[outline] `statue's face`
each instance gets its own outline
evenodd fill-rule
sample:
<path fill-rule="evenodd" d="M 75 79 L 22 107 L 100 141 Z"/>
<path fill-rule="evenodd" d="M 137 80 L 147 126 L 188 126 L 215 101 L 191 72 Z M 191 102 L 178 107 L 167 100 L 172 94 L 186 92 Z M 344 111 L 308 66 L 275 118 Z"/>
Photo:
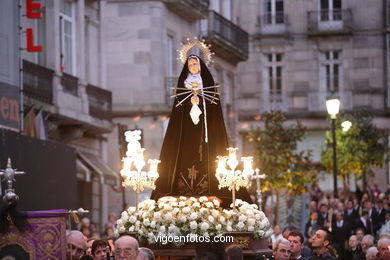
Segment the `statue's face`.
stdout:
<path fill-rule="evenodd" d="M 193 58 L 190 58 L 188 61 L 188 69 L 191 74 L 198 74 L 200 70 L 200 63 L 198 62 L 199 61 Z"/>

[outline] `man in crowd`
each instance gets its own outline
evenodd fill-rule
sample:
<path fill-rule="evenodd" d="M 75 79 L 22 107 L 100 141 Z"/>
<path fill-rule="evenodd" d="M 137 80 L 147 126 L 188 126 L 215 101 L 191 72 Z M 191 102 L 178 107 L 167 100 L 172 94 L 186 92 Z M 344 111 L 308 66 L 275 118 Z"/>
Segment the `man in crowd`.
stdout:
<path fill-rule="evenodd" d="M 379 239 L 377 249 L 378 247 L 378 260 L 389 260 L 390 258 L 390 239 L 386 237 L 382 237 L 384 238 Z"/>
<path fill-rule="evenodd" d="M 153 251 L 150 249 L 145 247 L 141 247 L 140 249 L 139 247 L 139 254 L 137 260 L 154 260 L 155 258 Z"/>
<path fill-rule="evenodd" d="M 302 251 L 304 248 L 304 239 L 303 234 L 298 231 L 294 230 L 289 233 L 288 240 L 290 242 L 291 248 L 291 254 L 290 259 L 296 259 L 305 260 L 309 258 L 307 258 L 302 256 Z"/>
<path fill-rule="evenodd" d="M 76 260 L 82 258 L 85 253 L 86 247 L 86 240 L 82 233 L 79 231 L 73 230 L 68 233 L 67 238 L 67 260 Z"/>
<path fill-rule="evenodd" d="M 367 254 L 368 249 L 374 245 L 374 238 L 373 236 L 368 234 L 369 235 L 365 235 L 362 240 L 361 243 L 362 250 L 365 255 Z"/>
<path fill-rule="evenodd" d="M 115 260 L 137 260 L 137 257 L 139 253 L 139 245 L 137 240 L 130 236 L 126 235 L 119 238 L 115 241 L 115 250 L 114 257 L 115 255 Z"/>
<path fill-rule="evenodd" d="M 349 225 L 345 220 L 344 222 L 344 217 L 343 212 L 339 211 L 338 210 L 335 214 L 335 220 L 332 224 L 332 230 L 334 238 L 334 246 L 337 251 L 339 255 L 343 253 L 344 244 L 348 239 L 351 234 L 351 230 Z"/>
<path fill-rule="evenodd" d="M 108 243 L 104 240 L 95 240 L 92 245 L 91 250 L 92 255 L 94 260 L 107 260 L 107 252 L 109 255 L 110 250 L 106 251 L 107 247 L 109 248 Z"/>
<path fill-rule="evenodd" d="M 289 260 L 291 255 L 291 247 L 290 243 L 287 239 L 283 238 L 279 239 L 275 242 L 275 243 L 273 251 L 274 259 L 277 260 Z"/>
<path fill-rule="evenodd" d="M 331 260 L 336 260 L 336 258 L 331 255 L 328 249 L 328 247 L 331 243 L 331 236 L 328 230 L 321 228 L 320 229 L 316 231 L 312 238 L 311 237 L 312 246 L 314 249 L 314 255 L 309 259 L 314 260 L 320 259 Z"/>
<path fill-rule="evenodd" d="M 227 258 L 225 259 L 230 260 L 241 260 L 243 259 L 243 255 L 242 248 L 237 245 L 232 244 L 227 247 L 226 246 L 225 253 Z"/>

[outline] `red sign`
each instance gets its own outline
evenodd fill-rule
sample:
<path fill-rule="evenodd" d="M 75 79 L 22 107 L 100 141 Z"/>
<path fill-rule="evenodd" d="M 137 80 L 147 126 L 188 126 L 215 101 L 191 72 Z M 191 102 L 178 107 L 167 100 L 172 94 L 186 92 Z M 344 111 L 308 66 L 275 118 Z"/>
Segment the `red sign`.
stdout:
<path fill-rule="evenodd" d="M 42 7 L 40 3 L 33 2 L 33 0 L 26 0 L 26 14 L 27 18 L 34 19 L 38 19 L 42 17 L 42 13 L 38 10 Z M 26 31 L 26 39 L 27 51 L 30 52 L 41 52 L 43 48 L 39 45 L 34 45 L 33 29 L 31 28 L 27 28 Z M 37 12 L 33 10 L 38 9 Z"/>

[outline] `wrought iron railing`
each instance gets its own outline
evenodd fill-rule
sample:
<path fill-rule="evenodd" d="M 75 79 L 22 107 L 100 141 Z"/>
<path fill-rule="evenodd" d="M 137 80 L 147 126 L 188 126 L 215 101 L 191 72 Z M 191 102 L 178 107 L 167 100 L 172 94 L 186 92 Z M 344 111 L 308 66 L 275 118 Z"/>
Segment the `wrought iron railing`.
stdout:
<path fill-rule="evenodd" d="M 282 12 L 278 12 L 274 13 L 267 13 L 262 16 L 261 17 L 261 24 L 262 26 L 271 25 L 277 25 L 286 24 L 287 22 L 287 15 Z"/>
<path fill-rule="evenodd" d="M 112 119 L 112 94 L 111 92 L 101 88 L 88 84 L 86 88 L 86 92 L 88 96 L 89 108 L 89 114 L 94 117 L 105 120 L 111 121 Z"/>
<path fill-rule="evenodd" d="M 170 106 L 172 106 L 174 101 L 174 98 L 170 97 L 176 92 L 170 88 L 177 87 L 178 77 L 170 76 L 169 77 L 165 77 L 164 82 L 165 80 L 165 88 L 166 92 L 165 99 L 165 103 Z"/>
<path fill-rule="evenodd" d="M 61 84 L 63 87 L 63 91 L 67 93 L 69 93 L 75 96 L 78 96 L 78 78 L 73 76 L 66 73 L 63 73 L 61 80 Z"/>
<path fill-rule="evenodd" d="M 208 37 L 215 35 L 227 42 L 233 47 L 241 52 L 248 54 L 249 48 L 249 38 L 248 33 L 230 21 L 219 14 L 213 11 L 209 11 L 208 23 L 209 23 L 208 29 L 207 36 Z"/>
<path fill-rule="evenodd" d="M 30 62 L 26 60 L 23 60 L 23 92 L 25 96 L 38 100 L 47 104 L 53 104 L 53 79 L 54 71 L 34 63 Z"/>
<path fill-rule="evenodd" d="M 308 31 L 310 32 L 345 31 L 352 31 L 352 13 L 349 9 L 347 10 L 338 9 L 334 9 L 330 10 L 312 11 L 308 12 Z"/>

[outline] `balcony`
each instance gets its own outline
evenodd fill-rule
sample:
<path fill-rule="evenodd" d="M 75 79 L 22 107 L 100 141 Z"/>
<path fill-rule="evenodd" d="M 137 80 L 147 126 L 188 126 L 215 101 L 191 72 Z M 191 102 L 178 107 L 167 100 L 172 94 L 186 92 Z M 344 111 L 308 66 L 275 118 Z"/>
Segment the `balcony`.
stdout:
<path fill-rule="evenodd" d="M 89 108 L 89 114 L 92 116 L 103 120 L 112 121 L 112 114 L 111 116 L 112 108 L 112 94 L 111 92 L 101 88 L 88 84 L 86 88 L 86 92 L 88 96 Z"/>
<path fill-rule="evenodd" d="M 352 34 L 352 14 L 350 10 L 344 10 L 338 9 L 340 10 L 334 9 L 336 10 L 332 10 L 312 11 L 308 12 L 308 31 L 309 35 L 314 36 L 339 35 L 348 34 Z"/>
<path fill-rule="evenodd" d="M 236 65 L 237 63 L 245 60 L 248 58 L 249 44 L 249 38 L 248 33 L 219 14 L 213 11 L 209 11 L 209 15 L 207 20 L 202 21 L 201 28 L 201 38 L 205 38 L 206 42 L 212 45 L 211 49 L 218 56 Z"/>
<path fill-rule="evenodd" d="M 207 18 L 207 14 L 209 6 L 209 0 L 163 0 L 163 1 L 171 11 L 175 12 L 178 15 L 191 22 L 201 19 L 203 19 Z"/>
<path fill-rule="evenodd" d="M 23 59 L 23 91 L 24 95 L 31 98 L 42 102 L 48 104 L 53 104 L 53 78 L 54 72 L 51 70 L 39 65 L 30 62 Z"/>
<path fill-rule="evenodd" d="M 275 13 L 269 13 L 264 15 L 260 17 L 259 22 L 259 27 L 258 36 L 275 36 L 284 35 L 288 33 L 288 16 L 282 12 L 279 12 Z"/>
<path fill-rule="evenodd" d="M 78 95 L 78 78 L 68 74 L 64 73 L 63 74 L 61 80 L 61 84 L 63 88 L 63 91 L 66 93 L 72 94 L 72 95 L 77 97 Z"/>

